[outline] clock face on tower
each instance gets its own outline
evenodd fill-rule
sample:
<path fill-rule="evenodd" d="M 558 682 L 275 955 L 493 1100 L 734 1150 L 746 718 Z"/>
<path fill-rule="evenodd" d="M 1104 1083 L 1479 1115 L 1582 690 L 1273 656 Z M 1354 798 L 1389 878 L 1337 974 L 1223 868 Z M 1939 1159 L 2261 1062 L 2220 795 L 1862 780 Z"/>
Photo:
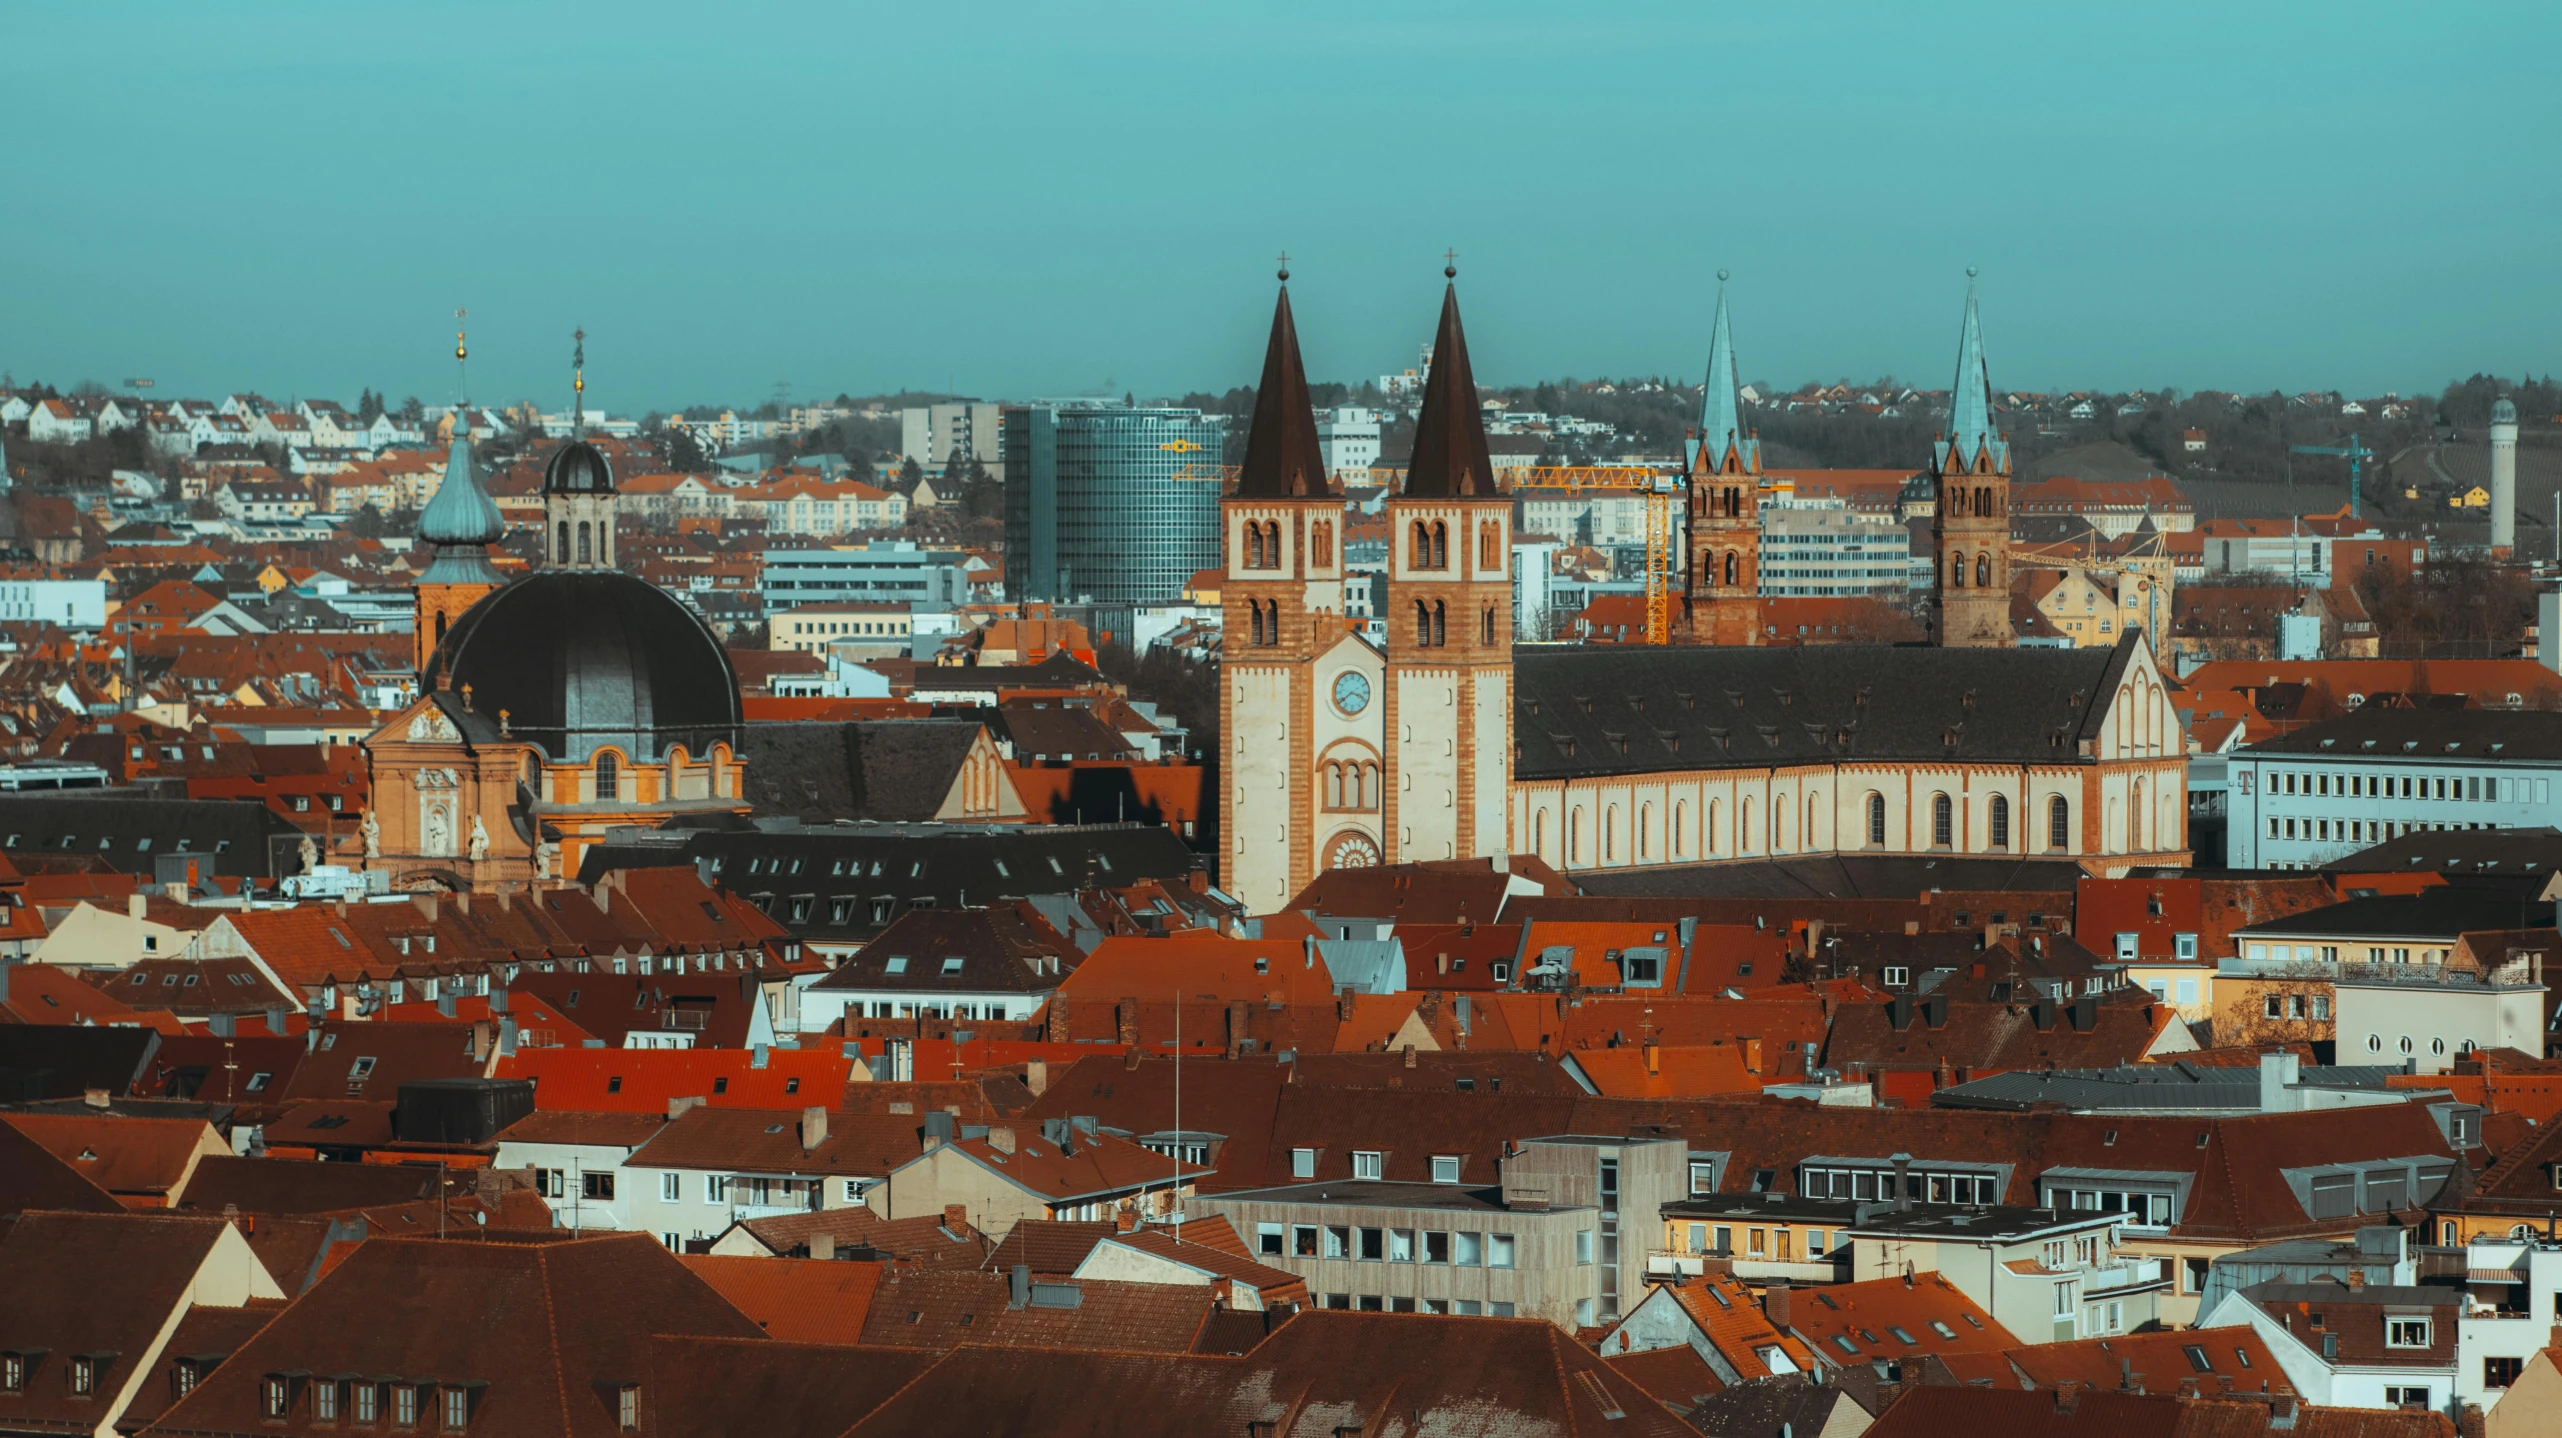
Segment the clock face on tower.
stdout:
<path fill-rule="evenodd" d="M 1346 671 L 1339 675 L 1333 687 L 1333 699 L 1338 708 L 1347 715 L 1358 715 L 1367 707 L 1371 696 L 1370 684 L 1365 675 L 1357 671 Z"/>

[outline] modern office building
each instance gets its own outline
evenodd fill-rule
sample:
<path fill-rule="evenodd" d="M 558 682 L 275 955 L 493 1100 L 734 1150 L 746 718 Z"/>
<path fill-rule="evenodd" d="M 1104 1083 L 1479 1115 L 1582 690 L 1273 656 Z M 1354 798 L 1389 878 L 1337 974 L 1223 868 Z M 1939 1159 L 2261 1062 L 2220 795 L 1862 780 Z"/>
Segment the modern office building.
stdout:
<path fill-rule="evenodd" d="M 1180 596 L 1195 573 L 1221 564 L 1220 510 L 1224 421 L 1193 409 L 1134 407 L 1100 400 L 1039 403 L 1005 410 L 1003 429 L 1009 599 L 1133 604 L 1166 602 Z"/>
<path fill-rule="evenodd" d="M 944 606 L 966 603 L 971 595 L 963 551 L 925 548 L 908 541 L 884 544 L 764 551 L 760 586 L 768 613 L 821 604 L 889 602 L 913 605 Z"/>
<path fill-rule="evenodd" d="M 2562 777 L 2562 715 L 2533 710 L 2405 708 L 2369 703 L 2348 714 L 2252 745 L 2229 756 L 2227 864 L 2236 868 L 2315 869 L 2363 848 L 2417 830 L 2543 828 L 2562 822 L 2553 780 Z"/>
<path fill-rule="evenodd" d="M 994 403 L 954 402 L 904 408 L 901 412 L 902 435 L 901 454 L 931 473 L 939 474 L 955 456 L 976 460 L 998 479 L 1003 477 L 1000 449 L 1001 407 Z"/>
<path fill-rule="evenodd" d="M 1912 545 L 1907 527 L 1889 515 L 1856 511 L 1840 498 L 1764 497 L 1761 506 L 1759 593 L 1766 597 L 1873 595 L 1898 598 L 1908 587 Z"/>

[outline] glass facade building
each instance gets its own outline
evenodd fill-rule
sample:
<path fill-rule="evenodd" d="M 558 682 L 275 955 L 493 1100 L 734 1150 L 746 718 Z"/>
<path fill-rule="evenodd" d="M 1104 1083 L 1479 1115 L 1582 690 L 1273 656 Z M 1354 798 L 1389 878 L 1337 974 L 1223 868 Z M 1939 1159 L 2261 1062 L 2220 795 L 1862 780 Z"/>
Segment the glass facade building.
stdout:
<path fill-rule="evenodd" d="M 1195 573 L 1221 564 L 1220 508 L 1224 420 L 1191 408 L 1136 408 L 1100 401 L 1046 403 L 1006 409 L 1003 419 L 1007 593 L 1014 600 L 1140 604 L 1174 601 Z"/>

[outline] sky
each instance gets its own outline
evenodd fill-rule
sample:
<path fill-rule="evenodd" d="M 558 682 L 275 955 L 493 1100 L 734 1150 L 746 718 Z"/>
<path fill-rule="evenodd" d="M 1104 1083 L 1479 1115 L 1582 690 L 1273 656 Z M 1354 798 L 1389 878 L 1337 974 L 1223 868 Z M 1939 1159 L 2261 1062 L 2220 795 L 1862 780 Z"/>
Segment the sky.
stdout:
<path fill-rule="evenodd" d="M 2432 391 L 2460 375 L 2552 370 L 2562 312 L 2553 139 L 2562 5 L 1868 4 L 1158 3 L 240 3 L 20 6 L 0 21 L 0 369 L 61 385 L 152 376 L 159 394 L 454 398 L 453 310 L 470 309 L 472 398 L 564 404 L 572 330 L 587 330 L 591 405 L 616 413 L 926 388 L 993 398 L 1194 391 L 1254 383 L 1283 250 L 1311 378 L 1352 381 L 1409 366 L 1436 316 L 1444 251 L 1452 249 L 1479 382 L 1662 375 L 1698 380 L 1721 268 L 1727 270 L 1741 372 L 1751 379 L 1949 382 L 1968 266 L 1976 266 L 1996 387 Z"/>

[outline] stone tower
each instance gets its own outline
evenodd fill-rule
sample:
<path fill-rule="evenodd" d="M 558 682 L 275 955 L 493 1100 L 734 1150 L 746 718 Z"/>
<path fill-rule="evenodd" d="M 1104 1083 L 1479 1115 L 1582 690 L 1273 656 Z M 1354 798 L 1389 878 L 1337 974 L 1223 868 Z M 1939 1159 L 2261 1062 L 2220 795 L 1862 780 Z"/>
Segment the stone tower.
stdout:
<path fill-rule="evenodd" d="M 1348 638 L 1342 614 L 1344 499 L 1328 478 L 1305 378 L 1284 269 L 1245 456 L 1233 494 L 1222 502 L 1223 533 L 1220 812 L 1221 880 L 1256 912 L 1275 911 L 1342 852 L 1320 853 L 1337 836 L 1321 830 L 1344 805 L 1339 787 L 1330 798 L 1321 792 L 1319 743 L 1325 704 L 1356 718 L 1369 702 L 1366 678 L 1320 694 L 1319 663 Z M 1357 801 L 1380 773 L 1375 746 L 1355 779 Z M 1379 853 L 1372 837 L 1365 856 L 1375 864 Z"/>
<path fill-rule="evenodd" d="M 1388 502 L 1390 566 L 1386 602 L 1385 740 L 1391 757 L 1382 823 L 1389 862 L 1505 857 L 1512 745 L 1512 501 L 1495 481 L 1455 293 L 1455 267 L 1450 269 L 1404 488 Z"/>
<path fill-rule="evenodd" d="M 2518 425 L 2516 406 L 2507 396 L 2500 396 L 2493 406 L 2489 428 L 2490 466 L 2491 545 L 2495 550 L 2514 551 L 2517 501 L 2516 484 L 2516 456 Z"/>
<path fill-rule="evenodd" d="M 1934 624 L 1935 641 L 1945 647 L 2010 647 L 2016 638 L 2010 615 L 2008 507 L 2011 463 L 2007 441 L 1993 429 L 1991 392 L 1982 344 L 1976 298 L 1970 282 L 1951 404 L 1951 429 L 1936 444 L 1930 461 L 1936 490 L 1933 549 L 1936 566 Z"/>
<path fill-rule="evenodd" d="M 1763 639 L 1758 583 L 1760 460 L 1757 438 L 1743 423 L 1722 270 L 1701 417 L 1689 466 L 1687 497 L 1688 572 L 1684 601 L 1686 630 L 1694 642 L 1721 645 L 1756 645 Z"/>
<path fill-rule="evenodd" d="M 547 463 L 542 488 L 545 507 L 545 553 L 551 567 L 611 568 L 616 566 L 616 512 L 618 499 L 610 466 L 602 452 L 583 438 L 583 332 L 576 334 L 572 436 Z"/>

